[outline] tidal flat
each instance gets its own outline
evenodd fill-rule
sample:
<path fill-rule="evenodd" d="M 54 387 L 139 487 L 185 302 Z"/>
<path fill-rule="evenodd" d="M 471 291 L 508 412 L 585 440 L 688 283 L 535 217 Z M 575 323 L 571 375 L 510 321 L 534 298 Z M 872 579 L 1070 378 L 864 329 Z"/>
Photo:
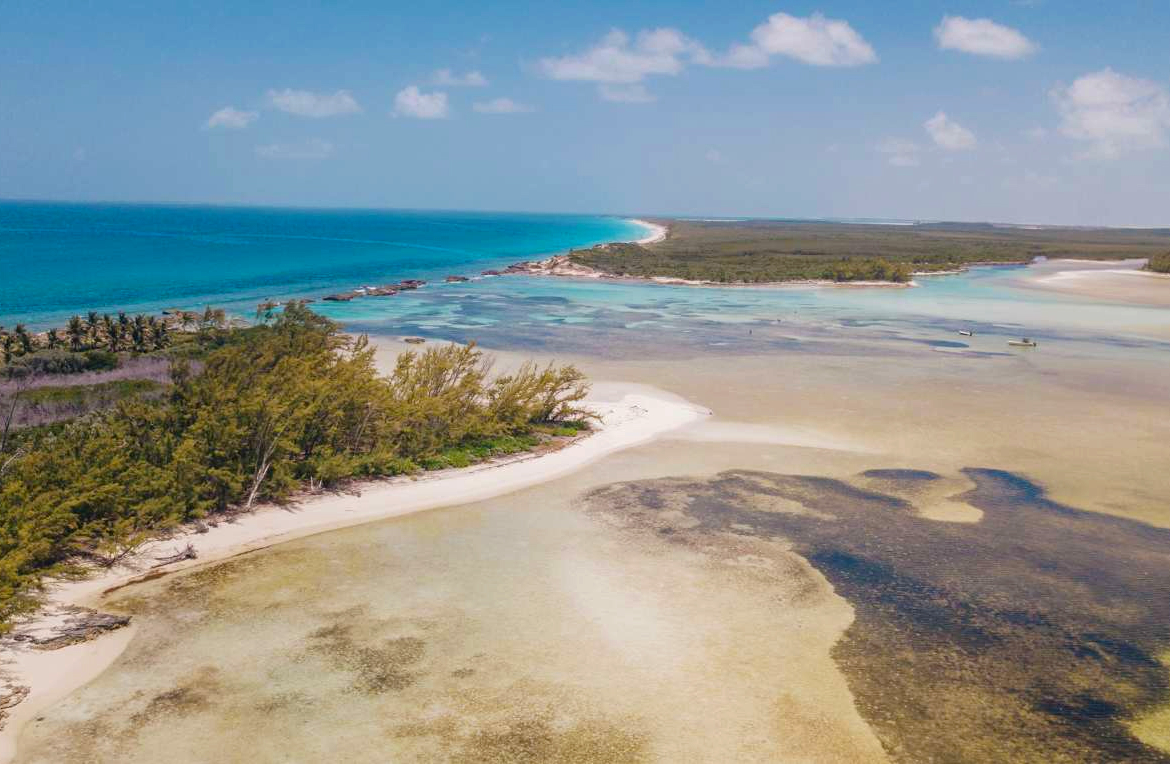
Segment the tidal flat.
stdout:
<path fill-rule="evenodd" d="M 114 592 L 101 607 L 133 614 L 138 632 L 110 670 L 28 725 L 17 761 L 452 761 L 1166 761 L 1170 582 L 1170 475 L 1166 471 L 1170 394 L 1163 342 L 1122 329 L 1166 314 L 1060 300 L 1013 306 L 997 293 L 972 339 L 956 338 L 953 327 L 972 321 L 968 301 L 945 306 L 946 284 L 912 311 L 884 296 L 762 297 L 631 288 L 618 306 L 611 286 L 597 303 L 570 284 L 545 319 L 483 325 L 504 366 L 547 351 L 555 335 L 568 338 L 556 360 L 577 362 L 593 379 L 654 384 L 714 411 L 708 420 L 556 480 L 495 499 L 332 532 Z M 996 324 L 1039 326 L 1038 352 L 1007 352 Z M 481 321 L 515 318 L 516 301 L 491 312 L 487 294 L 474 293 Z M 457 312 L 414 317 L 443 337 Z M 778 315 L 773 299 L 797 301 L 800 316 Z M 647 322 L 619 330 L 614 316 L 623 310 Z M 473 298 L 433 298 L 436 311 Z M 399 346 L 384 338 L 387 361 Z"/>

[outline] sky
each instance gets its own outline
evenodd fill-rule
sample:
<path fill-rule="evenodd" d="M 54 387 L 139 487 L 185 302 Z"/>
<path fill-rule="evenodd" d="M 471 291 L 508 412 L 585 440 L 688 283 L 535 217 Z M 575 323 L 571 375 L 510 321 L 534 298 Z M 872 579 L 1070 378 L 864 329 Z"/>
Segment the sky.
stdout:
<path fill-rule="evenodd" d="M 1170 226 L 1170 4 L 1164 0 L 1067 0 L 740 2 L 445 2 L 221 2 L 0 0 L 0 198 L 726 216 L 881 218 L 1090 225 Z"/>

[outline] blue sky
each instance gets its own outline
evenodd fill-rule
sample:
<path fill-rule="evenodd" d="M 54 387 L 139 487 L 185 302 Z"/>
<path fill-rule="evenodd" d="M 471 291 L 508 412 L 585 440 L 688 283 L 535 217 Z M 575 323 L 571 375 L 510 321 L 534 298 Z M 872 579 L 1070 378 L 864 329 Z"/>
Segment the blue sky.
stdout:
<path fill-rule="evenodd" d="M 600 2 L 563 7 L 545 2 L 313 3 L 0 1 L 0 197 L 708 215 L 879 217 L 1118 225 L 1170 225 L 1170 3 L 1160 0 L 1110 3 L 1067 0 L 960 2 Z"/>

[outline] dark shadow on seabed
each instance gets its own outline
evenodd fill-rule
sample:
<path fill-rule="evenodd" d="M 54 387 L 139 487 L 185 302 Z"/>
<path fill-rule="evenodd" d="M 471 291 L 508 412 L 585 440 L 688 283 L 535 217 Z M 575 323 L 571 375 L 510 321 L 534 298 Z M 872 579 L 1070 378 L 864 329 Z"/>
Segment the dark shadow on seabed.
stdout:
<path fill-rule="evenodd" d="M 833 479 L 732 470 L 708 479 L 664 479 L 618 484 L 593 491 L 583 501 L 587 510 L 669 543 L 710 550 L 744 535 L 772 542 L 778 558 L 790 549 L 808 559 L 854 607 L 856 619 L 833 651 L 863 714 L 893 759 L 908 761 L 1170 761 L 1170 756 L 1135 739 L 1125 723 L 1170 698 L 1167 668 L 1155 658 L 1170 645 L 1170 532 L 1133 521 L 1075 509 L 1046 499 L 1043 489 L 1021 476 L 997 469 L 964 469 L 976 488 L 954 498 L 985 513 L 977 523 L 949 523 L 923 519 L 905 497 L 938 476 L 919 470 L 874 470 L 859 476 L 858 486 L 879 479 L 885 494 Z"/>

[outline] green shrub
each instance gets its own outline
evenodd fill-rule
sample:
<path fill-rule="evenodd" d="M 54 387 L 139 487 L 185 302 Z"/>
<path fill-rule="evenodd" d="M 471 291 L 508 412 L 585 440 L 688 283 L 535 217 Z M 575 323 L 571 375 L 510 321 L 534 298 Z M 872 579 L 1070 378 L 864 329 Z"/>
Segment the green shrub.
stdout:
<path fill-rule="evenodd" d="M 168 396 L 152 396 L 159 384 L 137 378 L 86 386 L 41 388 L 33 394 L 43 403 L 99 394 L 120 398 L 109 409 L 84 416 L 69 424 L 30 428 L 0 443 L 0 623 L 34 605 L 43 575 L 64 571 L 78 553 L 110 559 L 155 533 L 181 522 L 264 500 L 282 501 L 304 484 L 330 486 L 353 477 L 411 474 L 421 468 L 461 467 L 498 454 L 531 448 L 539 442 L 536 428 L 573 430 L 591 415 L 578 406 L 589 387 L 575 368 L 526 365 L 513 374 L 491 379 L 483 353 L 473 346 L 442 346 L 400 356 L 390 377 L 379 377 L 366 340 L 346 338 L 335 324 L 299 305 L 289 305 L 272 324 L 237 330 L 210 328 L 199 363 L 176 359 Z M 77 361 L 109 366 L 114 353 L 54 353 L 29 354 L 43 368 L 72 368 Z"/>

